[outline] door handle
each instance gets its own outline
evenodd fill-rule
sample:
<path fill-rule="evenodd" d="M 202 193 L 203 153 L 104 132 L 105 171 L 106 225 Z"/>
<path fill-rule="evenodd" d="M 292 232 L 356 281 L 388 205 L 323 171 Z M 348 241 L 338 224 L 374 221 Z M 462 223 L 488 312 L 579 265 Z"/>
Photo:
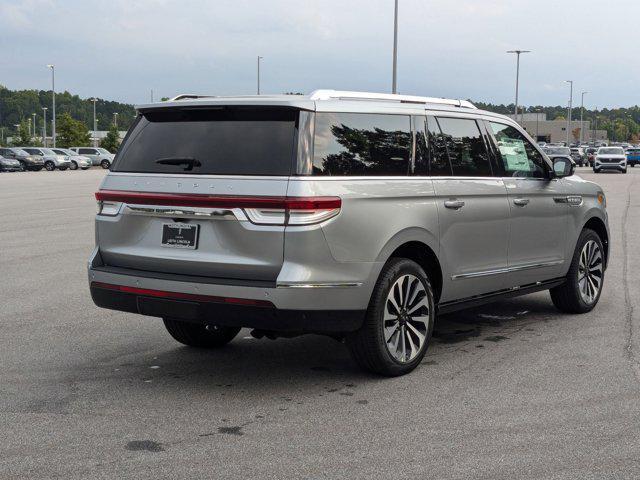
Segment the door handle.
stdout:
<path fill-rule="evenodd" d="M 460 209 L 465 206 L 465 202 L 460 200 L 448 200 L 444 202 L 444 206 L 449 209 L 459 210 Z"/>
<path fill-rule="evenodd" d="M 530 200 L 525 198 L 518 198 L 513 200 L 513 203 L 518 206 L 525 206 L 529 204 Z"/>

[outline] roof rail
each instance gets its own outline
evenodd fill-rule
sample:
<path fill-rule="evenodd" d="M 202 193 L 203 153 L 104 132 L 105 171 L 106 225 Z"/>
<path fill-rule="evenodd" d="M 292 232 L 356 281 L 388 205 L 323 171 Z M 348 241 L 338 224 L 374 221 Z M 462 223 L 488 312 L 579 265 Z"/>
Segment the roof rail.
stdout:
<path fill-rule="evenodd" d="M 171 101 L 175 101 L 189 99 L 195 99 L 199 98 L 212 97 L 211 95 L 188 94 L 180 94 L 168 100 Z"/>
<path fill-rule="evenodd" d="M 467 100 L 428 97 L 392 94 L 365 92 L 328 90 L 315 90 L 310 95 L 310 100 L 328 100 L 332 99 L 351 100 L 362 100 L 389 101 L 403 103 L 432 104 L 437 104 L 454 106 L 464 108 L 477 109 L 477 107 Z"/>

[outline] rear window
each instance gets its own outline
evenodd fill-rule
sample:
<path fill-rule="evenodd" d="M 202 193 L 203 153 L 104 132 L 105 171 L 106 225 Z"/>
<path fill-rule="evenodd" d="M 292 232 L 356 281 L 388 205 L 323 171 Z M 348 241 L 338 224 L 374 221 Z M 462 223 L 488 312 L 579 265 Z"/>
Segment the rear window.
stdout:
<path fill-rule="evenodd" d="M 405 176 L 410 174 L 412 138 L 410 116 L 405 115 L 344 113 L 316 113 L 313 167 L 313 175 L 348 176 Z"/>
<path fill-rule="evenodd" d="M 299 110 L 280 108 L 219 107 L 209 109 L 170 109 L 145 112 L 137 121 L 127 137 L 116 158 L 112 170 L 119 172 L 173 173 L 230 175 L 291 175 Z"/>

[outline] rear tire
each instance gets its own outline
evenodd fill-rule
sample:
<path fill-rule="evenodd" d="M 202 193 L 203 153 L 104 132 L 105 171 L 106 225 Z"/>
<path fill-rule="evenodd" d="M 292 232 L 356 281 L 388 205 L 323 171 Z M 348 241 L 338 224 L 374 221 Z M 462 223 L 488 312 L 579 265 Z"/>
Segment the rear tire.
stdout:
<path fill-rule="evenodd" d="M 108 160 L 104 159 L 105 160 L 102 160 L 100 164 L 103 169 L 109 169 L 111 164 Z"/>
<path fill-rule="evenodd" d="M 240 330 L 240 327 L 212 327 L 208 330 L 204 324 L 191 323 L 167 318 L 162 319 L 167 330 L 174 339 L 181 343 L 192 347 L 205 348 L 218 348 L 223 346 L 233 340 Z"/>
<path fill-rule="evenodd" d="M 435 314 L 434 296 L 428 276 L 416 262 L 402 258 L 392 258 L 385 265 L 379 277 L 373 292 L 362 327 L 348 336 L 346 340 L 352 356 L 358 365 L 365 370 L 385 376 L 399 376 L 410 372 L 418 366 L 426 353 L 433 329 Z"/>
<path fill-rule="evenodd" d="M 45 162 L 44 167 L 47 171 L 54 171 L 55 169 L 56 168 L 54 163 L 50 161 L 46 161 L 48 162 Z"/>
<path fill-rule="evenodd" d="M 78 168 L 78 164 L 74 161 L 73 160 L 70 166 L 70 169 L 73 170 L 77 170 Z"/>
<path fill-rule="evenodd" d="M 560 311 L 568 313 L 585 313 L 591 311 L 598 302 L 604 283 L 604 249 L 601 239 L 595 231 L 585 228 L 580 234 L 568 273 L 564 284 L 550 289 L 551 301 Z"/>

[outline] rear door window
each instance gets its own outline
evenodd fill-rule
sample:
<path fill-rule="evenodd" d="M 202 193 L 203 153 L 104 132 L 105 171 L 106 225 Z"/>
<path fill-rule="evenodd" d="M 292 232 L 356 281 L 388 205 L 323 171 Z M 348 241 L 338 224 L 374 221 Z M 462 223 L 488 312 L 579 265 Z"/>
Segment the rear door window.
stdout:
<path fill-rule="evenodd" d="M 93 149 L 87 148 L 86 148 L 80 148 L 79 147 L 78 152 L 80 155 L 94 155 L 98 153 Z"/>
<path fill-rule="evenodd" d="M 471 119 L 443 117 L 438 117 L 437 120 L 440 126 L 446 145 L 454 176 L 462 176 L 477 177 L 492 176 L 492 172 L 488 153 L 483 136 L 475 120 Z"/>
<path fill-rule="evenodd" d="M 316 112 L 313 167 L 313 175 L 344 176 L 405 176 L 411 174 L 411 157 L 412 137 L 410 116 L 403 115 Z"/>
<path fill-rule="evenodd" d="M 430 166 L 429 171 L 431 176 L 452 176 L 452 171 L 447 152 L 446 142 L 438 124 L 434 117 L 427 117 L 428 133 L 428 139 L 430 158 Z"/>
<path fill-rule="evenodd" d="M 159 109 L 143 112 L 129 133 L 115 160 L 112 170 L 119 172 L 172 173 L 228 175 L 290 175 L 293 163 L 297 120 L 300 110 L 285 108 L 266 108 L 225 106 L 217 108 L 195 109 Z"/>

